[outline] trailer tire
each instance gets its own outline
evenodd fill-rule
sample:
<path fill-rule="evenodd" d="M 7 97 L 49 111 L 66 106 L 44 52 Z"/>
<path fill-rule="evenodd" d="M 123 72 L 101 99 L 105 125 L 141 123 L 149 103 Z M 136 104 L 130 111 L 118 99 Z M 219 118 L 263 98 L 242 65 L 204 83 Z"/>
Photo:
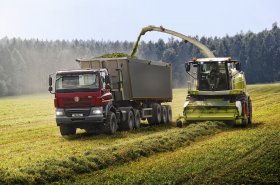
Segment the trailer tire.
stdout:
<path fill-rule="evenodd" d="M 135 124 L 133 123 L 135 122 L 134 119 L 134 115 L 132 111 L 130 110 L 128 110 L 127 115 L 127 119 L 126 117 L 125 121 L 121 122 L 120 125 L 121 130 L 125 131 L 129 131 L 133 129 Z"/>
<path fill-rule="evenodd" d="M 76 133 L 76 128 L 68 125 L 60 125 L 60 132 L 62 136 L 64 136 L 75 135 Z"/>
<path fill-rule="evenodd" d="M 117 130 L 117 121 L 116 114 L 114 112 L 110 111 L 107 116 L 106 118 L 105 127 L 105 133 L 108 134 L 114 134 Z"/>
<path fill-rule="evenodd" d="M 166 105 L 167 113 L 167 123 L 173 122 L 172 121 L 172 110 L 170 105 Z"/>
<path fill-rule="evenodd" d="M 141 127 L 140 123 L 141 125 L 141 120 L 140 111 L 139 110 L 135 110 L 134 113 L 134 127 L 135 129 L 139 129 Z"/>
<path fill-rule="evenodd" d="M 160 104 L 156 103 L 153 103 L 152 106 L 152 117 L 148 118 L 148 123 L 151 125 L 159 124 L 161 121 L 161 116 L 162 118 L 161 113 L 161 108 Z"/>
<path fill-rule="evenodd" d="M 166 106 L 161 106 L 162 117 L 161 118 L 161 123 L 165 124 L 168 123 L 167 120 L 167 110 Z"/>

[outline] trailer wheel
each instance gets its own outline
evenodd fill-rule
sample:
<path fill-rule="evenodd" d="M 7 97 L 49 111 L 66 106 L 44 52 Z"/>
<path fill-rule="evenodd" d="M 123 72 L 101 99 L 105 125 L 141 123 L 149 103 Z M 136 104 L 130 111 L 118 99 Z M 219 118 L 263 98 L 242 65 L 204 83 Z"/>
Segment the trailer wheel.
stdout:
<path fill-rule="evenodd" d="M 60 132 L 62 136 L 75 135 L 76 133 L 76 128 L 68 125 L 60 125 Z"/>
<path fill-rule="evenodd" d="M 172 110 L 170 105 L 166 105 L 167 113 L 167 123 L 173 122 L 172 121 Z"/>
<path fill-rule="evenodd" d="M 134 115 L 132 111 L 130 110 L 128 110 L 127 115 L 127 117 L 125 121 L 121 122 L 120 126 L 121 128 L 121 130 L 126 130 L 124 131 L 131 130 L 134 128 Z"/>
<path fill-rule="evenodd" d="M 108 134 L 114 134 L 117 130 L 117 121 L 116 114 L 114 112 L 110 111 L 111 112 L 107 115 L 105 125 L 105 133 Z"/>
<path fill-rule="evenodd" d="M 162 117 L 161 118 L 161 123 L 165 124 L 168 123 L 167 120 L 167 110 L 166 106 L 161 106 Z"/>
<path fill-rule="evenodd" d="M 139 110 L 135 110 L 134 119 L 134 128 L 136 129 L 140 128 L 141 118 Z"/>
<path fill-rule="evenodd" d="M 161 106 L 157 103 L 153 103 L 152 106 L 152 117 L 150 118 L 148 118 L 148 122 L 150 125 L 154 125 L 160 123 L 161 121 L 161 116 L 162 118 L 161 113 Z"/>

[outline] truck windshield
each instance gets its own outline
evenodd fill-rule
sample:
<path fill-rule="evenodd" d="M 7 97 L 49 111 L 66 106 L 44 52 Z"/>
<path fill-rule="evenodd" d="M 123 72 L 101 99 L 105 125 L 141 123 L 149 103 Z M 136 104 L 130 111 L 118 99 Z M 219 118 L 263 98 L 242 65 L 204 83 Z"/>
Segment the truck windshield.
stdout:
<path fill-rule="evenodd" d="M 96 73 L 92 73 L 82 74 L 75 73 L 73 74 L 63 74 L 57 75 L 56 80 L 56 92 L 74 92 L 81 91 L 79 92 L 97 91 L 99 88 L 99 79 Z"/>

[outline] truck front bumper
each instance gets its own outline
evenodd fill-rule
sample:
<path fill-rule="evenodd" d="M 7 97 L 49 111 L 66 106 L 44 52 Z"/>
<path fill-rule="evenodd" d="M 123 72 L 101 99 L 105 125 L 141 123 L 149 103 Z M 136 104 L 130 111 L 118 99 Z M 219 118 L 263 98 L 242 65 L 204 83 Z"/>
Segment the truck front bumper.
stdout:
<path fill-rule="evenodd" d="M 88 111 L 92 112 L 93 111 L 89 108 L 87 109 L 57 109 L 56 112 L 56 122 L 58 126 L 63 125 L 76 125 L 77 127 L 92 126 L 96 125 L 98 123 L 103 123 L 105 122 L 105 118 L 102 112 L 100 113 L 102 114 L 91 114 L 86 112 Z M 82 115 L 77 117 L 78 116 L 73 117 L 71 113 L 71 111 L 77 113 L 77 115 Z"/>

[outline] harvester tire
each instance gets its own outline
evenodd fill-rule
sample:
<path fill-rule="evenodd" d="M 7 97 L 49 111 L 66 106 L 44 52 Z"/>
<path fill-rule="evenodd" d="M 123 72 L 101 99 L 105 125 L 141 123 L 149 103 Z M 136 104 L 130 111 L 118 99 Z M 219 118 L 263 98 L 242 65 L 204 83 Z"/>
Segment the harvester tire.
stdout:
<path fill-rule="evenodd" d="M 167 123 L 173 122 L 172 121 L 172 110 L 170 105 L 166 105 L 167 113 Z"/>
<path fill-rule="evenodd" d="M 134 113 L 134 128 L 136 129 L 140 128 L 141 119 L 139 110 L 135 110 Z"/>
<path fill-rule="evenodd" d="M 129 131 L 133 129 L 134 127 L 135 120 L 134 119 L 134 115 L 132 111 L 130 110 L 127 111 L 127 116 L 125 120 L 126 121 L 121 122 L 120 126 L 121 130 L 125 131 Z"/>
<path fill-rule="evenodd" d="M 168 123 L 167 120 L 167 110 L 166 106 L 161 106 L 162 117 L 161 118 L 161 123 L 165 124 Z"/>
<path fill-rule="evenodd" d="M 156 103 L 153 103 L 152 106 L 152 117 L 148 118 L 148 123 L 151 125 L 159 124 L 161 121 L 161 116 L 162 118 L 161 112 L 161 108 L 160 104 Z"/>
<path fill-rule="evenodd" d="M 60 125 L 60 132 L 62 136 L 64 136 L 75 135 L 76 133 L 76 128 L 68 125 Z"/>
<path fill-rule="evenodd" d="M 179 128 L 182 128 L 183 124 L 181 120 L 177 120 L 176 122 L 176 126 Z"/>
<path fill-rule="evenodd" d="M 252 123 L 252 103 L 250 97 L 248 99 L 248 109 L 249 113 L 248 120 L 248 125 L 250 126 Z"/>
<path fill-rule="evenodd" d="M 114 112 L 110 111 L 107 116 L 106 118 L 105 127 L 105 133 L 108 134 L 114 134 L 117 130 L 118 126 L 117 128 L 117 121 L 116 114 Z"/>

